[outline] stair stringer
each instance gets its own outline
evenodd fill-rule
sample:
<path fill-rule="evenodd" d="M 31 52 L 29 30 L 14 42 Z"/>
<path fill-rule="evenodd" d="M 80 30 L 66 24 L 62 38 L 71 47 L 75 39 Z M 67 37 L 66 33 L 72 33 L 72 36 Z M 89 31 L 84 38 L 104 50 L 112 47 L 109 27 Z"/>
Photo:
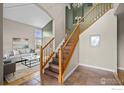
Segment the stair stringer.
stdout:
<path fill-rule="evenodd" d="M 78 66 L 79 62 L 79 40 L 78 43 L 77 43 L 73 53 L 71 57 L 70 61 L 66 70 L 64 74 L 64 81 L 69 77 Z"/>

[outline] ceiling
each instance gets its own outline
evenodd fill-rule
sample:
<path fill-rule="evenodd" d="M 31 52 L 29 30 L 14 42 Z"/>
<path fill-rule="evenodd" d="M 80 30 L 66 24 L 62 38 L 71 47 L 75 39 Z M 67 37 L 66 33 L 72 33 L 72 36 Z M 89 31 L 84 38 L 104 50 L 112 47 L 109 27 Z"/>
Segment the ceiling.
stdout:
<path fill-rule="evenodd" d="M 5 3 L 4 6 L 3 13 L 3 17 L 7 19 L 12 20 L 17 22 L 22 23 L 36 27 L 41 28 L 45 26 L 48 22 L 52 20 L 52 18 L 44 11 L 35 4 L 31 4 L 17 3 L 13 4 L 15 3 L 11 4 L 13 3 Z"/>

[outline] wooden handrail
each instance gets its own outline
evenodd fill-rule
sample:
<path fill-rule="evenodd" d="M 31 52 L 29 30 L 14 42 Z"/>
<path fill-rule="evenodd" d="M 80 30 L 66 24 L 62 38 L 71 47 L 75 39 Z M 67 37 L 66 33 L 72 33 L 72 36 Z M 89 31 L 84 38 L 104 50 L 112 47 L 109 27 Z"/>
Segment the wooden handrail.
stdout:
<path fill-rule="evenodd" d="M 64 46 L 65 47 L 72 36 L 79 25 L 83 19 L 87 17 L 96 7 L 97 6 L 100 4 L 98 3 L 96 4 L 89 10 L 85 16 L 81 18 L 81 19 L 76 25 L 75 29 L 74 30 L 68 38 L 65 43 Z"/>
<path fill-rule="evenodd" d="M 65 81 L 63 81 L 64 74 L 68 66 L 70 60 L 74 51 L 74 47 L 75 48 L 77 43 L 78 43 L 80 32 L 80 25 L 82 25 L 81 23 L 83 20 L 84 19 L 86 18 L 87 19 L 83 21 L 85 21 L 83 25 L 87 24 L 89 25 L 85 27 L 89 27 L 93 23 L 92 21 L 95 17 L 95 21 L 94 21 L 95 23 L 96 19 L 100 18 L 102 15 L 110 9 L 111 9 L 111 7 L 108 3 L 107 5 L 105 4 L 106 5 L 101 4 L 101 6 L 100 4 L 96 4 L 87 12 L 87 13 L 83 18 L 82 16 L 81 20 L 77 21 L 75 29 L 73 31 L 65 41 L 65 42 L 61 47 L 59 50 L 59 73 L 58 80 L 61 84 Z M 64 56 L 64 51 L 67 49 L 65 48 L 69 46 L 68 45 L 69 41 L 71 43 L 73 43 L 70 47 L 69 45 L 70 49 L 67 51 L 69 51 L 68 55 Z M 97 11 L 97 10 L 99 7 L 99 5 L 100 5 L 100 11 L 100 12 L 98 11 L 95 16 L 92 16 L 95 12 L 93 11 Z M 90 14 L 91 16 L 93 18 L 89 18 Z M 100 13 L 103 13 L 101 14 L 97 14 Z M 85 17 L 89 16 L 88 17 L 88 18 Z M 89 23 L 90 21 L 90 25 Z M 73 42 L 72 41 L 73 39 Z"/>
<path fill-rule="evenodd" d="M 81 23 L 81 21 L 89 15 L 96 7 L 97 6 L 100 4 L 98 3 L 96 4 L 87 12 L 85 16 L 84 16 L 80 19 L 79 23 Z M 112 6 L 111 5 L 111 7 L 112 7 Z"/>
<path fill-rule="evenodd" d="M 44 72 L 44 69 L 47 64 L 52 57 L 53 57 L 54 53 L 53 49 L 52 47 L 50 51 L 47 52 L 49 53 L 44 52 L 50 49 L 49 48 L 51 47 L 51 43 L 53 47 L 53 43 L 54 37 L 42 48 L 42 47 L 41 45 L 40 54 L 40 69 L 41 77 Z M 47 58 L 45 57 L 48 56 Z"/>
<path fill-rule="evenodd" d="M 68 38 L 65 43 L 63 47 L 62 45 L 59 50 L 59 71 L 58 82 L 61 84 L 63 84 L 64 80 L 64 74 L 67 68 L 72 55 L 74 51 L 74 47 L 75 48 L 77 43 L 79 39 L 80 28 L 78 23 L 76 27 L 74 30 Z M 65 51 L 65 47 L 69 45 L 67 45 L 68 43 L 68 41 L 69 43 L 72 37 L 74 38 L 73 44 L 71 46 L 68 56 L 66 56 L 65 60 L 63 60 L 64 54 L 63 50 L 64 51 Z"/>
<path fill-rule="evenodd" d="M 112 8 L 112 4 L 110 3 L 105 4 L 99 3 L 95 5 L 87 12 L 87 14 L 83 16 L 85 17 L 83 17 L 78 21 L 82 27 L 81 32 L 85 31 L 86 29 L 94 23 L 102 16 L 108 11 Z M 98 10 L 98 11 L 97 12 L 97 10 Z"/>
<path fill-rule="evenodd" d="M 66 63 L 65 63 L 62 74 L 64 74 L 66 70 L 69 63 L 71 57 L 74 51 L 74 47 L 75 48 L 77 43 L 79 39 L 80 29 L 79 25 L 78 25 L 75 31 L 77 31 L 76 35 L 77 35 L 73 43 L 73 45 L 70 51 L 70 53 Z"/>
<path fill-rule="evenodd" d="M 43 48 L 44 49 L 54 40 L 54 36 Z"/>
<path fill-rule="evenodd" d="M 84 18 L 88 16 L 91 12 L 92 11 L 95 9 L 98 4 L 96 4 L 85 14 L 87 15 L 83 16 L 79 22 L 80 23 Z"/>
<path fill-rule="evenodd" d="M 41 76 L 43 72 L 42 68 L 43 70 L 43 49 L 41 45 L 40 52 L 40 72 Z"/>
<path fill-rule="evenodd" d="M 67 44 L 72 36 L 79 25 L 82 20 L 88 15 L 90 14 L 90 12 L 99 4 L 95 4 L 87 13 L 84 17 L 82 17 L 80 21 L 76 24 L 76 26 L 74 30 L 68 38 L 63 47 L 64 48 Z"/>
<path fill-rule="evenodd" d="M 64 45 L 63 46 L 64 49 L 65 47 L 73 35 L 75 31 L 79 25 L 79 24 L 78 22 L 74 30 L 67 39 Z"/>

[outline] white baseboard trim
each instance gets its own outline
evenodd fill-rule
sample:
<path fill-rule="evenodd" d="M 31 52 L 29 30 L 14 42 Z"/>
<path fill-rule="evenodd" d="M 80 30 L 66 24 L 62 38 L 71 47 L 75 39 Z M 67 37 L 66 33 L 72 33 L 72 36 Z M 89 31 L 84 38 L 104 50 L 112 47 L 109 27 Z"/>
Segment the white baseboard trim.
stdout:
<path fill-rule="evenodd" d="M 116 71 L 111 69 L 100 67 L 95 66 L 91 65 L 84 64 L 80 64 L 78 65 L 83 66 L 93 68 L 102 70 L 112 72 L 116 72 Z"/>
<path fill-rule="evenodd" d="M 122 67 L 118 67 L 119 70 L 124 70 L 124 68 Z"/>
<path fill-rule="evenodd" d="M 64 81 L 70 76 L 79 65 L 77 65 L 65 76 Z"/>

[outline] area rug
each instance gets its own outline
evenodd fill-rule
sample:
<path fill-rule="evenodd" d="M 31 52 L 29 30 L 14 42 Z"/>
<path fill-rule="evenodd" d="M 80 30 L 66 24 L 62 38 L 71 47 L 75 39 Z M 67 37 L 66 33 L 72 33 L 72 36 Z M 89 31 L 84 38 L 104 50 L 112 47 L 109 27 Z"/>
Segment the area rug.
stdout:
<path fill-rule="evenodd" d="M 37 71 L 39 71 L 40 67 L 39 65 L 38 65 L 34 67 L 30 68 L 20 63 L 17 63 L 16 66 L 16 71 L 13 76 L 13 74 L 10 74 L 5 77 L 5 78 L 8 83 L 10 83 L 19 79 L 23 77 L 33 73 Z"/>

